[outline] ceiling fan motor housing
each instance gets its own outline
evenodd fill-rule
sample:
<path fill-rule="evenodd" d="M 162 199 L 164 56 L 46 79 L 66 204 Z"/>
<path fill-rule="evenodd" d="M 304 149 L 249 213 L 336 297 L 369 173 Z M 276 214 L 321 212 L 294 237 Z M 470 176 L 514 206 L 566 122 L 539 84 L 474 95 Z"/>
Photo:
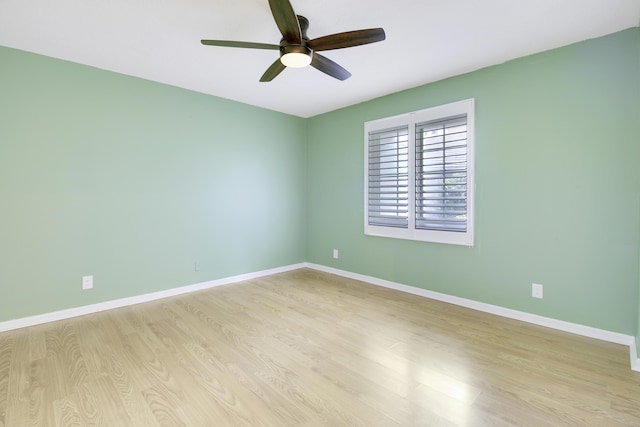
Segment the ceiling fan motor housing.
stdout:
<path fill-rule="evenodd" d="M 300 44 L 288 41 L 283 38 L 280 42 L 280 60 L 285 66 L 298 68 L 307 66 L 311 63 L 313 51 L 307 44 L 308 42 L 308 38 L 306 33 L 309 25 L 309 20 L 305 17 L 300 15 L 296 15 L 300 29 Z"/>

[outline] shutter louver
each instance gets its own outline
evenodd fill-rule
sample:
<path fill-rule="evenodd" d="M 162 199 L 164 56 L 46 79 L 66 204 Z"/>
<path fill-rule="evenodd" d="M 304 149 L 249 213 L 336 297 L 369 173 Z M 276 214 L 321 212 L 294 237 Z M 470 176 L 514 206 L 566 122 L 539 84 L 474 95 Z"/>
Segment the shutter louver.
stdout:
<path fill-rule="evenodd" d="M 415 227 L 418 229 L 463 232 L 467 231 L 467 116 L 463 115 L 446 119 L 416 124 L 416 143 L 415 176 L 416 188 Z"/>
<path fill-rule="evenodd" d="M 368 225 L 375 225 L 408 228 L 409 216 L 409 131 L 407 126 L 371 132 L 368 137 Z"/>

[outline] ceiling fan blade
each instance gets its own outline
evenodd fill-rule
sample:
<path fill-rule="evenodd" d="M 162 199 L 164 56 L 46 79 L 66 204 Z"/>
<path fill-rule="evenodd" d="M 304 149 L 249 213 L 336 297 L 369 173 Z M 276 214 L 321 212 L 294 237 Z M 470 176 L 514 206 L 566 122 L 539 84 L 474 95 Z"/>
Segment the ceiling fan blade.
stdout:
<path fill-rule="evenodd" d="M 342 81 L 347 79 L 352 76 L 348 71 L 333 61 L 321 55 L 314 52 L 312 60 L 311 65 L 312 66 L 322 72 Z"/>
<path fill-rule="evenodd" d="M 201 40 L 202 45 L 219 46 L 224 47 L 247 48 L 258 49 L 279 50 L 279 45 L 259 43 L 247 42 L 236 41 L 214 40 Z"/>
<path fill-rule="evenodd" d="M 280 60 L 280 58 L 278 58 L 265 72 L 260 79 L 260 82 L 267 82 L 271 81 L 281 73 L 286 67 Z"/>
<path fill-rule="evenodd" d="M 269 0 L 269 4 L 275 21 L 285 41 L 290 43 L 301 44 L 302 40 L 300 26 L 297 17 L 289 0 Z"/>
<path fill-rule="evenodd" d="M 381 28 L 376 28 L 372 29 L 368 29 L 345 32 L 320 37 L 309 41 L 307 45 L 315 51 L 321 51 L 345 48 L 373 43 L 385 40 L 386 36 L 384 30 Z"/>

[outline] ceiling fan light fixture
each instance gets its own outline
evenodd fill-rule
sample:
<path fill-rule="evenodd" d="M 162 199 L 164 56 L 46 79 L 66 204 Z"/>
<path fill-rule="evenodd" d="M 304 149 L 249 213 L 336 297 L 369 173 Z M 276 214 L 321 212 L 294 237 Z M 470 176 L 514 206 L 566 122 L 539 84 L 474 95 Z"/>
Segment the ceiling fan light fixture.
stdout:
<path fill-rule="evenodd" d="M 308 47 L 301 45 L 290 45 L 282 47 L 282 54 L 280 60 L 282 64 L 288 67 L 299 68 L 305 67 L 311 64 L 312 60 L 312 51 Z"/>

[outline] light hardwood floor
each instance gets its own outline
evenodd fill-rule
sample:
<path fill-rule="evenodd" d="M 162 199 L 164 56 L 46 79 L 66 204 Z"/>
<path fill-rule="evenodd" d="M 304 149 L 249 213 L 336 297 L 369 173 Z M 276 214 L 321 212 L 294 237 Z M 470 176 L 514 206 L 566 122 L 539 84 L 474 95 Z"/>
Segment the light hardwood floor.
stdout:
<path fill-rule="evenodd" d="M 310 270 L 299 270 L 182 296 L 0 334 L 0 426 L 335 426 L 492 426 L 513 425 L 536 426 L 640 426 L 640 373 L 631 371 L 626 347 L 547 329 Z"/>

